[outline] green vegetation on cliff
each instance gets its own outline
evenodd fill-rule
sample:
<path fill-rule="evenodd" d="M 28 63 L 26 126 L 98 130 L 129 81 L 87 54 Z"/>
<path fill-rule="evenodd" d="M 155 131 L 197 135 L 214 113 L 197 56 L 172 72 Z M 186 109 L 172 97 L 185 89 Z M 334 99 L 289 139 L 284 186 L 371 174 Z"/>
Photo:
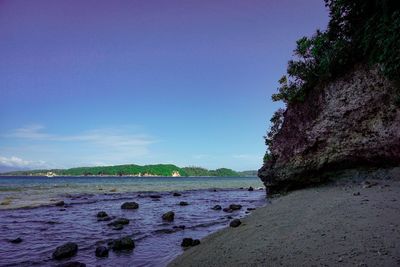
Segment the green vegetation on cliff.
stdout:
<path fill-rule="evenodd" d="M 294 52 L 295 58 L 288 62 L 287 73 L 279 81 L 278 93 L 272 96 L 272 101 L 282 101 L 288 105 L 304 100 L 309 93 L 320 85 L 331 81 L 347 72 L 357 64 L 367 64 L 379 68 L 382 74 L 391 80 L 400 80 L 400 0 L 325 0 L 325 4 L 329 11 L 330 19 L 326 31 L 317 30 L 313 37 L 303 37 L 297 41 L 297 46 Z M 264 139 L 268 147 L 272 144 L 274 137 L 279 131 L 284 121 L 285 109 L 279 109 L 271 119 L 271 127 Z M 265 163 L 274 158 L 267 153 L 264 159 Z M 397 96 L 400 104 L 400 91 Z"/>
<path fill-rule="evenodd" d="M 230 177 L 240 176 L 238 173 L 230 169 L 224 168 L 213 170 L 209 170 L 199 167 L 189 167 L 181 168 L 172 164 L 164 164 L 146 165 L 142 166 L 133 164 L 129 164 L 125 165 L 105 166 L 85 167 L 81 167 L 66 169 L 35 170 L 29 171 L 20 171 L 5 173 L 7 175 L 27 175 L 25 176 L 34 175 L 47 175 L 50 173 L 61 176 L 118 176 L 174 176 L 174 175 L 178 176 L 232 176 Z"/>

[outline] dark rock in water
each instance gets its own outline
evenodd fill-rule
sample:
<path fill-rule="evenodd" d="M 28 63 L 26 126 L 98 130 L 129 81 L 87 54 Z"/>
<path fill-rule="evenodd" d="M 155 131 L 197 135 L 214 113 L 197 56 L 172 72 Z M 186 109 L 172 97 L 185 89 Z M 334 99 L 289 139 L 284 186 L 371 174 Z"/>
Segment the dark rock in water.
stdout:
<path fill-rule="evenodd" d="M 161 200 L 157 198 L 153 198 L 152 201 L 161 201 Z"/>
<path fill-rule="evenodd" d="M 213 189 L 213 192 L 217 192 L 217 190 L 215 189 Z"/>
<path fill-rule="evenodd" d="M 193 239 L 192 246 L 196 246 L 200 244 L 200 240 L 199 239 L 195 239 L 194 241 Z"/>
<path fill-rule="evenodd" d="M 101 218 L 108 217 L 108 215 L 105 211 L 101 211 L 97 213 L 97 218 Z"/>
<path fill-rule="evenodd" d="M 178 204 L 181 206 L 185 206 L 189 205 L 189 203 L 184 201 L 182 201 Z"/>
<path fill-rule="evenodd" d="M 372 181 L 374 182 L 371 182 L 367 180 L 365 181 L 361 184 L 363 188 L 370 188 L 374 186 L 377 186 L 378 184 L 379 183 Z"/>
<path fill-rule="evenodd" d="M 72 242 L 69 242 L 56 248 L 52 255 L 53 258 L 58 260 L 68 258 L 73 256 L 76 255 L 76 254 L 78 250 L 78 246 L 77 244 Z"/>
<path fill-rule="evenodd" d="M 234 217 L 230 216 L 227 216 L 228 219 L 232 219 Z"/>
<path fill-rule="evenodd" d="M 178 226 L 173 226 L 174 229 L 179 229 L 183 230 L 187 227 L 184 225 L 180 225 Z"/>
<path fill-rule="evenodd" d="M 220 210 L 223 208 L 219 205 L 216 205 L 210 209 L 216 210 Z"/>
<path fill-rule="evenodd" d="M 251 185 L 248 189 L 248 191 L 254 191 L 254 189 Z"/>
<path fill-rule="evenodd" d="M 115 251 L 127 250 L 131 250 L 134 249 L 135 245 L 133 240 L 129 237 L 127 236 L 119 239 L 113 240 L 111 243 L 111 248 Z"/>
<path fill-rule="evenodd" d="M 162 215 L 162 219 L 166 221 L 169 221 L 170 222 L 174 220 L 175 213 L 172 211 L 168 211 L 170 212 L 167 212 Z"/>
<path fill-rule="evenodd" d="M 103 246 L 99 246 L 101 247 L 97 247 L 95 253 L 96 256 L 99 257 L 108 257 L 109 253 L 109 249 Z"/>
<path fill-rule="evenodd" d="M 223 211 L 228 213 L 232 213 L 234 211 L 232 209 L 228 208 L 223 208 Z"/>
<path fill-rule="evenodd" d="M 252 211 L 257 209 L 256 208 L 247 208 L 248 211 Z"/>
<path fill-rule="evenodd" d="M 181 246 L 184 247 L 189 247 L 193 245 L 193 239 L 191 238 L 183 238 L 182 243 L 181 241 Z"/>
<path fill-rule="evenodd" d="M 356 192 L 352 194 L 355 196 L 360 196 L 360 192 Z"/>
<path fill-rule="evenodd" d="M 175 192 L 173 194 L 174 197 L 178 197 L 183 195 L 182 194 Z"/>
<path fill-rule="evenodd" d="M 116 230 L 121 230 L 125 227 L 124 226 L 120 224 L 116 224 L 112 226 L 114 227 L 111 229 Z"/>
<path fill-rule="evenodd" d="M 22 238 L 18 237 L 18 238 L 11 240 L 10 239 L 10 243 L 17 244 L 21 243 L 23 240 Z"/>
<path fill-rule="evenodd" d="M 123 218 L 119 218 L 115 220 L 108 224 L 109 225 L 113 226 L 116 225 L 125 225 L 129 224 L 130 220 L 129 222 L 129 219 Z"/>
<path fill-rule="evenodd" d="M 69 262 L 56 265 L 56 267 L 86 267 L 86 264 L 76 261 L 72 261 L 74 262 Z"/>
<path fill-rule="evenodd" d="M 65 208 L 61 208 L 61 209 L 58 210 L 60 211 L 66 211 L 66 209 Z"/>
<path fill-rule="evenodd" d="M 60 207 L 65 205 L 65 202 L 63 201 L 59 201 L 55 203 L 55 207 L 56 206 Z"/>
<path fill-rule="evenodd" d="M 240 210 L 242 207 L 242 205 L 236 204 L 232 204 L 228 207 L 232 210 Z"/>
<path fill-rule="evenodd" d="M 242 224 L 241 223 L 240 219 L 235 219 L 230 222 L 230 227 L 237 227 Z"/>
<path fill-rule="evenodd" d="M 135 202 L 126 202 L 121 205 L 121 209 L 137 209 L 139 208 L 139 204 Z"/>
<path fill-rule="evenodd" d="M 162 197 L 161 195 L 150 195 L 150 198 L 154 199 L 158 199 Z"/>

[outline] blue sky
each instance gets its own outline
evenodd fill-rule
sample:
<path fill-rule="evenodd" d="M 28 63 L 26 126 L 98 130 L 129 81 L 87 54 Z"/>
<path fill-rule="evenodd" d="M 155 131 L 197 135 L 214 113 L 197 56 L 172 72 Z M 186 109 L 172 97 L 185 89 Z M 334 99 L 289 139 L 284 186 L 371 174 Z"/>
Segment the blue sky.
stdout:
<path fill-rule="evenodd" d="M 278 79 L 284 74 L 287 62 L 292 56 L 296 40 L 305 35 L 310 35 L 318 28 L 325 29 L 328 19 L 323 0 L 298 0 L 146 1 L 55 1 L 49 0 L 25 1 L 0 1 L 0 171 L 25 168 L 59 168 L 88 165 L 173 163 L 179 166 L 201 166 L 209 168 L 228 167 L 237 170 L 256 169 L 260 167 L 265 149 L 263 138 L 271 115 L 281 104 L 272 102 L 269 97 L 276 91 Z"/>

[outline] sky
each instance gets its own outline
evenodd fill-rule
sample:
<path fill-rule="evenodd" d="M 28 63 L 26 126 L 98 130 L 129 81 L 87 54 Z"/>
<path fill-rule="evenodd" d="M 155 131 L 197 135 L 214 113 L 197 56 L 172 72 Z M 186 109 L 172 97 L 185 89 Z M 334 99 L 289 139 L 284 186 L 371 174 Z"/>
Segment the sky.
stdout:
<path fill-rule="evenodd" d="M 266 148 L 263 139 L 273 112 L 284 104 L 272 102 L 270 98 L 278 86 L 277 80 L 285 73 L 288 59 L 292 58 L 295 41 L 303 36 L 312 35 L 316 29 L 326 29 L 328 14 L 322 0 L 206 0 L 199 1 L 169 0 L 124 1 L 108 0 L 71 0 L 67 1 L 39 0 L 32 1 L 12 0 L 0 1 L 0 172 L 9 170 L 121 164 L 131 163 L 140 164 L 172 163 L 181 166 L 200 166 L 212 169 L 222 167 L 238 170 L 252 170 L 260 168 Z"/>

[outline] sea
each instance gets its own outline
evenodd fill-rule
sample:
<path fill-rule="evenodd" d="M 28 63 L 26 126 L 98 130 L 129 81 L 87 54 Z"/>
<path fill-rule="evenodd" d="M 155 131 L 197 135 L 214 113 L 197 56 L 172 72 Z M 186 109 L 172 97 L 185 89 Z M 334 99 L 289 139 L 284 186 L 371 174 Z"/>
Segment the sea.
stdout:
<path fill-rule="evenodd" d="M 90 266 L 165 266 L 185 250 L 180 246 L 183 238 L 200 239 L 218 230 L 228 226 L 232 219 L 245 217 L 254 209 L 266 204 L 266 193 L 258 177 L 32 177 L 0 177 L 0 266 L 55 266 L 71 261 L 78 261 Z M 125 236 L 131 237 L 135 243 L 135 247 L 132 251 L 110 252 L 107 258 L 96 258 L 95 251 L 98 246 L 107 246 L 110 241 Z M 67 242 L 76 242 L 79 248 L 77 255 L 69 259 L 57 260 L 51 258 L 55 248 Z M 105 211 L 110 217 L 130 219 L 129 224 L 119 231 L 108 225 L 109 221 L 98 221 L 96 216 L 99 211 Z M 231 204 L 243 205 L 240 210 L 229 212 L 210 209 L 216 205 L 227 207 Z M 139 205 L 138 210 L 123 210 L 120 205 L 129 201 L 136 201 Z M 176 214 L 173 222 L 162 221 L 162 214 L 171 210 Z M 9 241 L 19 238 L 23 241 L 17 244 Z M 55 204 L 61 201 L 65 201 L 63 207 Z M 178 205 L 181 201 L 189 203 L 185 206 Z M 255 189 L 249 192 L 249 186 Z M 180 196 L 173 195 L 178 192 Z"/>

